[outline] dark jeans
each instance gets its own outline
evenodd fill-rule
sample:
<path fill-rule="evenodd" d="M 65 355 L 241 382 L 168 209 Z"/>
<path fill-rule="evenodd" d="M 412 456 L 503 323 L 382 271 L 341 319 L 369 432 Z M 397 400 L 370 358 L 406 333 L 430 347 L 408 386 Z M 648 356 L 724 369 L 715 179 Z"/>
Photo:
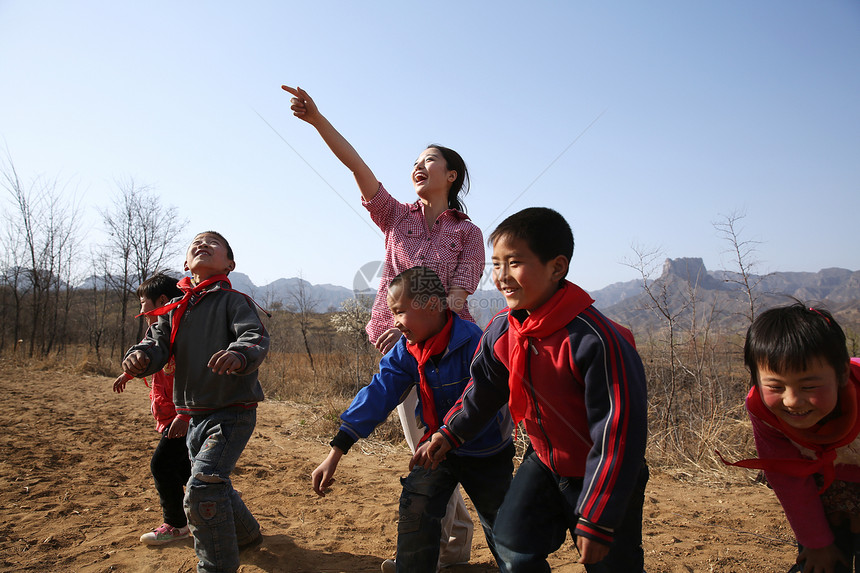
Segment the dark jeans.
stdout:
<path fill-rule="evenodd" d="M 183 507 L 184 487 L 190 475 L 191 466 L 185 436 L 171 439 L 166 436 L 169 430 L 165 429 L 152 457 L 150 466 L 156 489 L 159 495 L 162 509 L 164 522 L 178 529 L 187 525 L 187 518 Z"/>
<path fill-rule="evenodd" d="M 547 556 L 562 546 L 568 530 L 573 534 L 579 517 L 575 510 L 582 488 L 583 478 L 566 478 L 556 474 L 540 461 L 534 451 L 529 449 L 513 480 L 509 491 L 497 516 L 494 532 L 500 570 L 504 573 L 549 572 L 550 568 L 546 560 Z M 642 547 L 642 516 L 645 486 L 648 480 L 648 468 L 643 462 L 638 483 L 629 502 L 623 521 L 615 531 L 614 541 L 607 556 L 601 562 L 584 566 L 589 573 L 642 573 L 644 565 L 644 553 Z"/>
<path fill-rule="evenodd" d="M 514 446 L 511 444 L 500 453 L 487 457 L 460 456 L 449 453 L 446 459 L 435 470 L 429 471 L 421 467 L 414 468 L 407 477 L 401 479 L 403 487 L 400 500 L 396 564 L 398 572 L 419 573 L 435 573 L 440 549 L 441 522 L 445 514 L 447 503 L 457 485 L 461 484 L 477 510 L 490 549 L 496 556 L 493 532 L 495 519 L 510 484 L 513 471 Z"/>

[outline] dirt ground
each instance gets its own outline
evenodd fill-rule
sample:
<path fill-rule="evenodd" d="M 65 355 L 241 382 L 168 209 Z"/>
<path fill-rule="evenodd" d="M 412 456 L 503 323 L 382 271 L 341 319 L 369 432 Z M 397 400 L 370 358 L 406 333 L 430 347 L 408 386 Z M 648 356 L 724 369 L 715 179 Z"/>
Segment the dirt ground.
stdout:
<path fill-rule="evenodd" d="M 111 393 L 111 378 L 22 368 L 5 361 L 0 368 L 0 452 L 0 571 L 64 571 L 87 572 L 127 571 L 194 572 L 196 561 L 191 540 L 156 548 L 141 545 L 139 535 L 161 523 L 160 508 L 149 470 L 149 461 L 158 438 L 149 410 L 147 389 L 139 382 L 130 383 L 124 395 Z M 261 523 L 265 542 L 241 554 L 241 572 L 378 572 L 382 560 L 394 556 L 399 477 L 405 475 L 409 456 L 407 447 L 361 442 L 340 463 L 337 482 L 328 496 L 320 499 L 311 491 L 309 474 L 328 452 L 328 436 L 317 436 L 322 408 L 279 402 L 266 402 L 260 405 L 257 429 L 238 466 L 233 482 Z M 646 496 L 644 527 L 646 562 L 648 572 L 744 572 L 787 571 L 795 558 L 791 532 L 770 489 L 746 482 L 746 476 L 719 486 L 680 481 L 653 471 Z M 492 558 L 477 527 L 471 564 L 448 569 L 449 573 L 482 573 L 494 570 Z M 552 570 L 571 573 L 584 571 L 569 540 L 551 559 Z"/>

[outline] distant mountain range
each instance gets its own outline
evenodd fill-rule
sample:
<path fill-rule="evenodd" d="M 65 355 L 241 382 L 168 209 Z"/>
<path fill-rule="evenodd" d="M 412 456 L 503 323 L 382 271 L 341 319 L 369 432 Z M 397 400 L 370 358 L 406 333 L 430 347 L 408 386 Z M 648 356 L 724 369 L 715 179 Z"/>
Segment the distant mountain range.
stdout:
<path fill-rule="evenodd" d="M 740 274 L 727 271 L 707 271 L 702 258 L 680 258 L 665 260 L 661 276 L 649 282 L 653 293 L 665 294 L 666 305 L 673 312 L 678 312 L 690 300 L 691 286 L 695 287 L 696 309 L 714 309 L 715 324 L 730 329 L 747 327 L 743 319 L 748 313 L 748 301 L 740 285 Z M 839 268 L 829 268 L 814 272 L 777 272 L 766 275 L 750 277 L 751 284 L 756 284 L 757 309 L 763 310 L 771 306 L 790 303 L 795 299 L 825 307 L 832 311 L 843 324 L 860 331 L 860 272 Z M 305 302 L 316 312 L 337 311 L 344 300 L 355 297 L 356 292 L 372 298 L 377 290 L 371 279 L 356 275 L 356 290 L 330 284 L 314 285 L 300 278 L 281 279 L 258 287 L 244 273 L 232 272 L 230 277 L 233 287 L 250 295 L 266 308 L 295 309 L 303 291 Z M 659 327 L 661 320 L 651 309 L 641 279 L 616 283 L 589 293 L 595 300 L 595 306 L 615 320 L 636 330 Z M 504 299 L 497 290 L 479 290 L 469 297 L 470 308 L 479 325 L 484 326 L 493 315 L 505 307 Z M 91 288 L 95 278 L 89 278 L 81 288 Z"/>
<path fill-rule="evenodd" d="M 713 325 L 727 331 L 743 331 L 749 324 L 749 297 L 743 285 L 743 277 L 738 273 L 727 271 L 707 271 L 701 258 L 666 259 L 660 277 L 649 283 L 649 289 L 658 299 L 663 308 L 688 323 L 694 310 L 701 320 L 707 314 Z M 796 301 L 825 308 L 833 313 L 842 326 L 857 331 L 860 326 L 860 272 L 837 268 L 829 268 L 814 272 L 777 272 L 762 276 L 754 275 L 748 277 L 748 284 L 754 285 L 753 296 L 756 315 L 773 306 L 790 304 Z M 654 303 L 644 290 L 642 280 L 613 284 L 592 294 L 606 315 L 636 331 L 660 327 L 665 321 L 654 310 Z"/>
<path fill-rule="evenodd" d="M 860 272 L 839 268 L 829 268 L 814 272 L 777 272 L 766 275 L 748 277 L 755 286 L 757 311 L 776 305 L 792 303 L 795 299 L 829 308 L 845 326 L 860 326 Z M 669 307 L 677 311 L 690 297 L 690 286 L 695 286 L 697 309 L 715 308 L 715 323 L 725 328 L 746 328 L 744 318 L 748 313 L 748 300 L 741 286 L 741 275 L 728 271 L 708 271 L 701 258 L 666 259 L 661 276 L 650 282 L 652 293 L 665 290 Z M 252 295 L 263 305 L 277 301 L 288 308 L 294 305 L 301 284 L 318 313 L 337 310 L 342 302 L 356 294 L 352 289 L 329 284 L 313 285 L 299 278 L 281 279 L 264 286 L 255 286 L 246 274 L 235 272 L 230 275 L 235 288 Z M 616 283 L 589 293 L 595 300 L 595 305 L 610 317 L 637 330 L 659 326 L 660 318 L 649 308 L 648 299 L 640 279 Z M 483 327 L 496 312 L 505 308 L 504 298 L 494 289 L 477 291 L 469 297 L 469 303 L 477 322 Z M 360 292 L 371 297 L 375 294 L 375 286 L 362 284 L 365 288 Z"/>

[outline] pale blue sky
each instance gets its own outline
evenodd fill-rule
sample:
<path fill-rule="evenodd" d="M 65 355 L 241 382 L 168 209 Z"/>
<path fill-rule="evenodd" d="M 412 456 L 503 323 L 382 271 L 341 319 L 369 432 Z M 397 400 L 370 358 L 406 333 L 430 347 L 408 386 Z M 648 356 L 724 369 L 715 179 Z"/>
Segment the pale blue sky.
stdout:
<path fill-rule="evenodd" d="M 258 285 L 300 273 L 311 282 L 350 286 L 361 264 L 382 258 L 383 241 L 362 208 L 352 176 L 330 153 L 312 127 L 292 117 L 281 83 L 303 86 L 397 198 L 412 202 L 411 165 L 426 144 L 436 142 L 458 149 L 467 161 L 474 185 L 466 201 L 472 220 L 488 234 L 501 218 L 527 206 L 550 206 L 566 215 L 577 239 L 570 278 L 592 290 L 637 276 L 623 261 L 633 258 L 632 244 L 662 249 L 666 257 L 701 256 L 710 270 L 731 267 L 712 222 L 732 211 L 745 211 L 743 238 L 759 241 L 760 271 L 813 271 L 834 266 L 860 270 L 860 250 L 853 234 L 860 203 L 860 4 L 857 0 L 538 2 L 200 2 L 125 2 L 0 0 L 0 141 L 25 179 L 40 175 L 59 178 L 83 194 L 89 242 L 102 241 L 97 210 L 115 191 L 115 180 L 131 177 L 151 186 L 190 221 L 186 241 L 198 230 L 217 229 L 232 241 L 238 265 Z"/>

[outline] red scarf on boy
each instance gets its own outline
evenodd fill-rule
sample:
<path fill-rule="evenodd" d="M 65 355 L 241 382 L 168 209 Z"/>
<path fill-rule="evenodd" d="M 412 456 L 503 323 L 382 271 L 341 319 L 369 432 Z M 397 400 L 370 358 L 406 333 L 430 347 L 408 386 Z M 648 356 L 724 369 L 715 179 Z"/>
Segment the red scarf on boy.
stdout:
<path fill-rule="evenodd" d="M 838 405 L 841 410 L 840 416 L 808 429 L 796 429 L 784 423 L 766 407 L 762 400 L 757 386 L 752 387 L 747 396 L 747 407 L 751 414 L 761 419 L 782 433 L 793 442 L 814 452 L 816 459 L 751 459 L 730 463 L 723 460 L 727 465 L 778 472 L 795 477 L 806 477 L 816 473 L 822 475 L 823 481 L 819 494 L 826 490 L 835 479 L 835 469 L 836 449 L 854 441 L 860 433 L 860 395 L 857 391 L 856 384 L 860 383 L 860 364 L 851 359 L 849 382 L 839 391 Z"/>
<path fill-rule="evenodd" d="M 146 315 L 159 316 L 165 314 L 174 309 L 177 309 L 172 318 L 171 323 L 171 329 L 170 344 L 172 349 L 181 319 L 192 297 L 203 293 L 207 287 L 219 282 L 226 282 L 229 288 L 232 286 L 227 275 L 216 275 L 196 285 L 193 284 L 190 277 L 183 277 L 176 285 L 185 295 L 179 300 L 146 313 Z"/>
<path fill-rule="evenodd" d="M 427 430 L 419 443 L 424 441 L 440 427 L 440 420 L 436 408 L 432 390 L 427 381 L 425 369 L 428 362 L 432 357 L 443 353 L 447 349 L 450 339 L 453 321 L 452 312 L 449 308 L 446 312 L 446 324 L 440 332 L 424 341 L 414 344 L 406 342 L 407 351 L 418 361 L 419 383 L 419 393 L 421 404 L 423 420 L 427 426 Z"/>
<path fill-rule="evenodd" d="M 528 405 L 528 398 L 525 386 L 526 364 L 526 356 L 530 346 L 530 338 L 541 339 L 550 336 L 564 327 L 583 311 L 594 303 L 593 299 L 577 285 L 565 280 L 557 292 L 545 303 L 533 311 L 521 322 L 511 314 L 508 315 L 509 331 L 509 386 L 510 390 L 509 405 L 515 427 L 525 416 Z"/>

